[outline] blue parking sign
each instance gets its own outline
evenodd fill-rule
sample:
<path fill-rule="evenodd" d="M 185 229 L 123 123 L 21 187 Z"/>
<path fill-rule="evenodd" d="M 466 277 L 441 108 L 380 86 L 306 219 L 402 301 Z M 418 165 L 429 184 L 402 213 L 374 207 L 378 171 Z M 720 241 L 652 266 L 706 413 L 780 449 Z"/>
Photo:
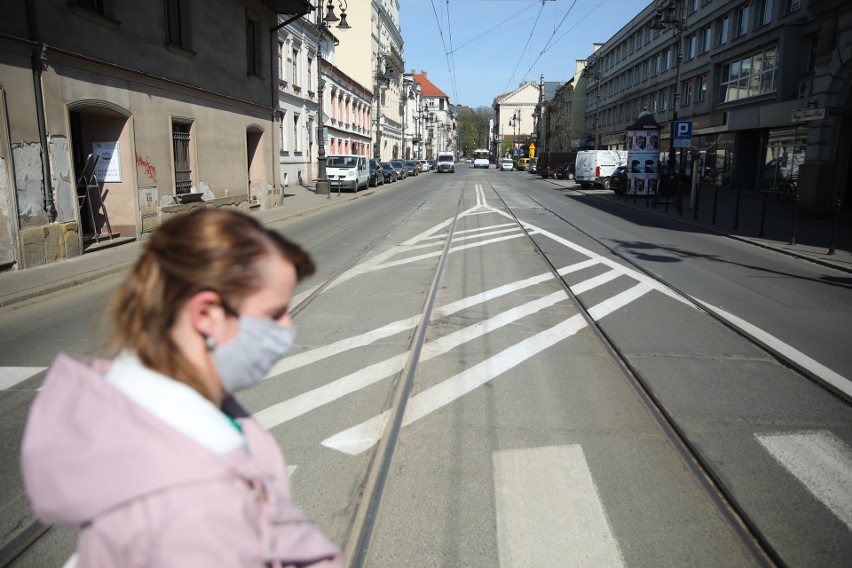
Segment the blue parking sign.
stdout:
<path fill-rule="evenodd" d="M 692 121 L 674 121 L 674 147 L 685 148 L 689 148 L 691 145 L 692 129 Z"/>

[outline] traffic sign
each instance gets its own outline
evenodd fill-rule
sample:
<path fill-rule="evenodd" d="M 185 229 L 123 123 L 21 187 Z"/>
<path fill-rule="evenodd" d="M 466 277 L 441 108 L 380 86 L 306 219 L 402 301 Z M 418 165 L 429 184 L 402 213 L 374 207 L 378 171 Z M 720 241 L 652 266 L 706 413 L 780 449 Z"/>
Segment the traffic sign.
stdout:
<path fill-rule="evenodd" d="M 692 121 L 674 121 L 674 147 L 683 148 L 687 148 L 691 147 L 692 127 Z"/>

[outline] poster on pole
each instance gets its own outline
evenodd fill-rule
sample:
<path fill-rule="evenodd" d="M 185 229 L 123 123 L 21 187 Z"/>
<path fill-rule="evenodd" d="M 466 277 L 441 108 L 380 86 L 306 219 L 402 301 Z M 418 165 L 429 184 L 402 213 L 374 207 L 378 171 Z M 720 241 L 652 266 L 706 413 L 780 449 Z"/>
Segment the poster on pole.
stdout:
<path fill-rule="evenodd" d="M 627 146 L 628 150 L 627 161 L 627 184 L 626 193 L 630 195 L 653 195 L 657 192 L 658 182 L 659 131 L 655 129 L 646 130 L 627 130 Z"/>
<path fill-rule="evenodd" d="M 92 142 L 93 154 L 99 157 L 95 171 L 96 178 L 100 182 L 122 182 L 121 175 L 119 145 L 119 141 L 99 141 Z"/>

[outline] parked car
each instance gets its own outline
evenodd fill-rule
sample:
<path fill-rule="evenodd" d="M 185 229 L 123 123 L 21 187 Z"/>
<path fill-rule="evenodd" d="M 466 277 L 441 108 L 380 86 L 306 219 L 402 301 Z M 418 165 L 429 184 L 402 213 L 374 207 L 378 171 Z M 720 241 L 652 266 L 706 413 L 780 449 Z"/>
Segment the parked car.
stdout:
<path fill-rule="evenodd" d="M 420 169 L 418 166 L 417 162 L 413 160 L 409 160 L 405 162 L 406 174 L 416 176 L 420 174 Z"/>
<path fill-rule="evenodd" d="M 627 159 L 627 152 L 623 150 L 589 150 L 577 152 L 576 161 L 576 180 L 584 189 L 598 184 L 605 189 L 609 189 L 610 178 L 615 168 L 626 163 Z"/>
<path fill-rule="evenodd" d="M 392 183 L 397 181 L 397 174 L 395 169 L 390 163 L 386 162 L 382 162 L 381 167 L 384 177 L 384 183 Z"/>
<path fill-rule="evenodd" d="M 531 174 L 536 174 L 537 172 L 537 158 L 530 158 L 528 163 L 527 166 L 527 172 Z"/>
<path fill-rule="evenodd" d="M 543 151 L 538 154 L 537 158 L 536 173 L 543 178 L 555 177 L 557 169 L 561 165 L 569 162 L 574 163 L 576 159 L 577 152 L 561 152 Z"/>
<path fill-rule="evenodd" d="M 384 175 L 381 169 L 381 164 L 377 160 L 373 159 L 374 160 L 370 160 L 369 167 L 369 185 L 374 187 L 380 185 L 384 185 Z"/>
<path fill-rule="evenodd" d="M 429 163 L 430 170 L 433 170 L 433 172 L 436 168 L 436 163 L 434 159 L 430 159 L 426 161 Z"/>
<path fill-rule="evenodd" d="M 401 160 L 392 160 L 390 163 L 396 172 L 398 181 L 404 179 L 407 177 L 407 169 L 404 162 Z"/>
<path fill-rule="evenodd" d="M 510 171 L 514 169 L 514 163 L 511 159 L 507 158 L 501 159 L 499 164 L 500 166 L 500 171 Z"/>
<path fill-rule="evenodd" d="M 557 179 L 566 179 L 570 180 L 575 178 L 575 162 L 567 162 L 557 166 L 554 174 Z"/>
<path fill-rule="evenodd" d="M 426 160 L 418 160 L 418 161 L 421 166 L 421 171 L 426 172 L 431 170 L 430 166 L 428 161 Z"/>
<path fill-rule="evenodd" d="M 515 166 L 518 171 L 524 171 L 529 163 L 530 159 L 525 157 L 521 157 L 523 158 L 520 158 L 516 161 Z"/>
<path fill-rule="evenodd" d="M 626 192 L 628 185 L 628 181 L 627 177 L 628 169 L 626 165 L 616 167 L 610 178 L 610 189 L 615 193 L 619 195 L 623 194 Z"/>
<path fill-rule="evenodd" d="M 365 188 L 369 186 L 369 167 L 368 158 L 364 156 L 348 155 L 327 156 L 326 166 L 327 170 L 327 178 L 332 189 L 350 189 L 356 192 L 361 188 Z"/>

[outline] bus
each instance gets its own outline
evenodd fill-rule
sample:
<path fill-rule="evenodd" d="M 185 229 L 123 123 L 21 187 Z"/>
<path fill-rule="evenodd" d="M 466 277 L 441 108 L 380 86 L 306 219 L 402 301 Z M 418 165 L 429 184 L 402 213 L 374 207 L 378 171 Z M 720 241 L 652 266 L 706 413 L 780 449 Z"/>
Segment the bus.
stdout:
<path fill-rule="evenodd" d="M 486 149 L 476 149 L 473 153 L 473 164 L 474 168 L 489 168 L 490 162 L 490 152 Z"/>

